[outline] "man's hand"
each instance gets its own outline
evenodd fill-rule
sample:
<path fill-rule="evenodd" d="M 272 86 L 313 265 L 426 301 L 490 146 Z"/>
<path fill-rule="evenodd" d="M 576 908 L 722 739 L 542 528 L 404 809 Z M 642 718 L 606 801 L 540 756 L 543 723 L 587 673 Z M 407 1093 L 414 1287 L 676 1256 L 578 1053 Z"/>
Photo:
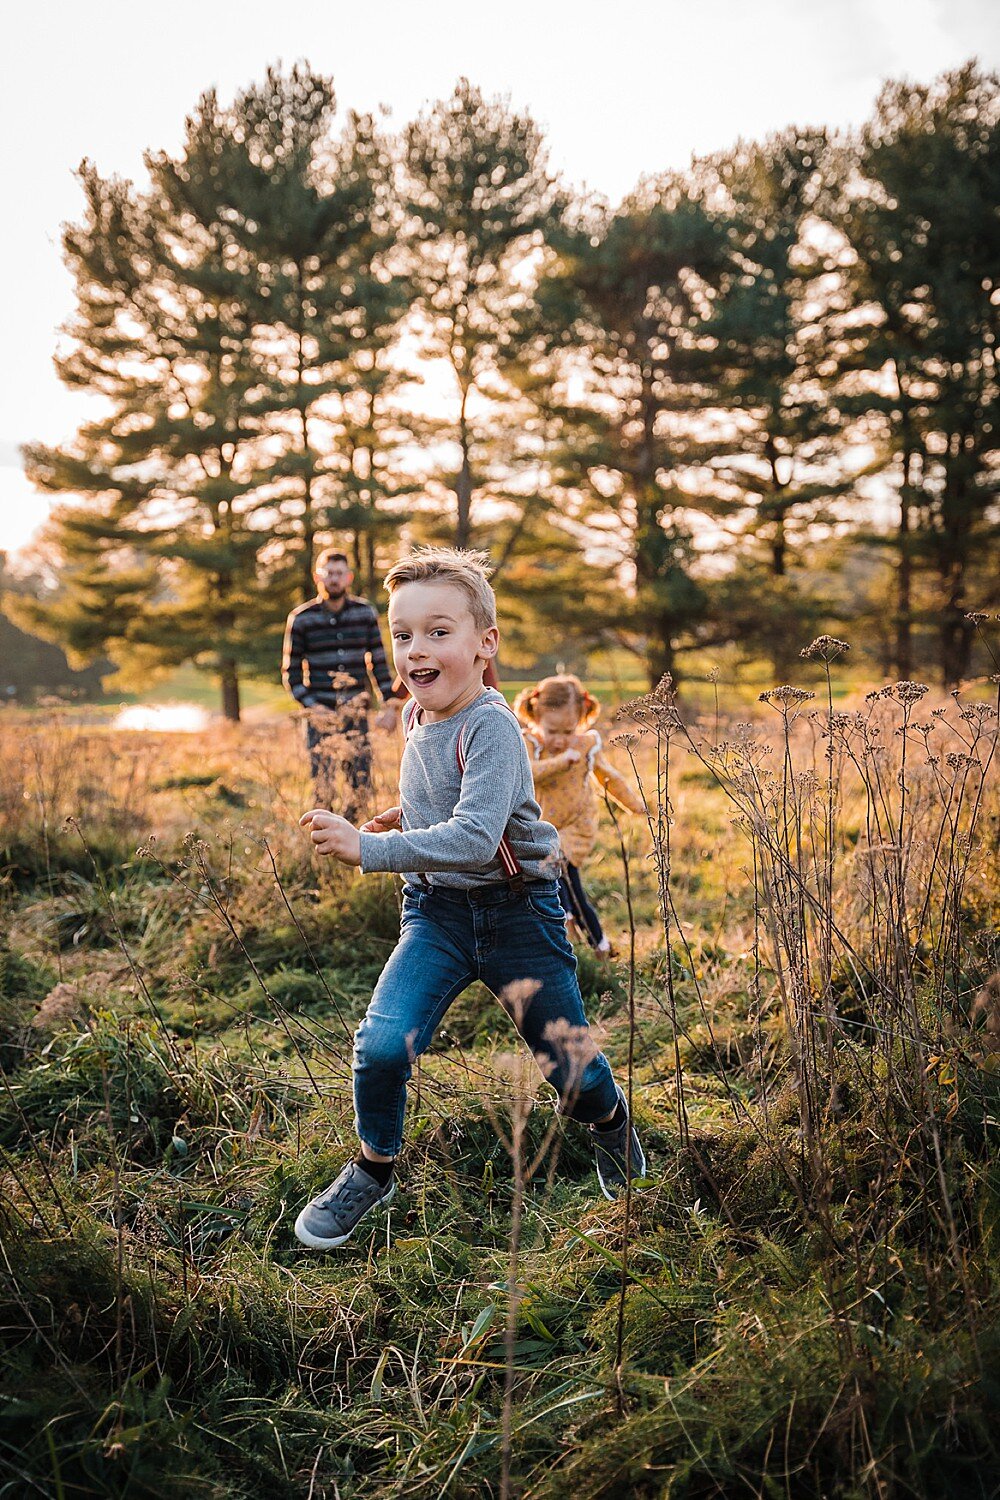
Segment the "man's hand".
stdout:
<path fill-rule="evenodd" d="M 395 702 L 391 702 L 384 707 L 375 718 L 375 725 L 381 730 L 391 731 L 395 729 L 397 721 L 397 706 Z"/>
<path fill-rule="evenodd" d="M 324 809 L 313 809 L 299 818 L 300 826 L 309 829 L 312 842 L 316 852 L 323 855 L 332 856 L 344 864 L 357 867 L 361 863 L 359 830 L 341 816 Z"/>
<path fill-rule="evenodd" d="M 362 825 L 361 832 L 370 833 L 381 833 L 402 827 L 401 807 L 394 806 L 379 813 Z"/>

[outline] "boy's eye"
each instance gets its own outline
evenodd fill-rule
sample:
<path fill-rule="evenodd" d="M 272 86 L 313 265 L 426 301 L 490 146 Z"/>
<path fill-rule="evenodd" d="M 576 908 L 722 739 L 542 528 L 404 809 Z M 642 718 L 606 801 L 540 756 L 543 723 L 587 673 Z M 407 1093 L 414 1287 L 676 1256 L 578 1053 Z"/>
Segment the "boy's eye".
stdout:
<path fill-rule="evenodd" d="M 408 632 L 398 631 L 393 633 L 393 639 L 397 641 L 403 641 L 408 639 Z"/>

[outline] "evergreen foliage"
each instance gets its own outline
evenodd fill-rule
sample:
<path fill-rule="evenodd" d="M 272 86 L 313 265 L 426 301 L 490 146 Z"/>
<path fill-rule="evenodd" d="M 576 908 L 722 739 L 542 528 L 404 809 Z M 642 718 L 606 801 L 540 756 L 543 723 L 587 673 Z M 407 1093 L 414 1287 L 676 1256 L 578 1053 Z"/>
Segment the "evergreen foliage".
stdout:
<path fill-rule="evenodd" d="M 457 546 L 469 546 L 478 518 L 473 514 L 474 500 L 499 502 L 514 521 L 507 529 L 506 552 L 525 542 L 518 523 L 528 503 L 515 482 L 525 457 L 520 426 L 525 414 L 516 389 L 504 375 L 504 357 L 517 359 L 521 316 L 528 299 L 545 239 L 557 222 L 565 196 L 550 173 L 542 134 L 530 116 L 514 112 L 504 99 L 489 99 L 463 78 L 450 98 L 433 106 L 405 129 L 402 141 L 402 248 L 414 295 L 412 314 L 423 355 L 442 362 L 448 378 L 447 415 L 424 419 L 421 435 L 432 442 L 445 440 L 457 454 L 457 466 L 441 469 L 430 478 L 455 490 L 456 514 L 451 538 Z"/>
<path fill-rule="evenodd" d="M 53 694 L 78 698 L 90 698 L 100 694 L 103 676 L 108 670 L 107 664 L 101 663 L 79 670 L 71 668 L 61 647 L 22 631 L 8 616 L 7 609 L 16 614 L 19 602 L 32 591 L 21 581 L 8 579 L 5 554 L 0 552 L 0 683 L 0 704 L 30 701 L 39 694 Z"/>
<path fill-rule="evenodd" d="M 996 503 L 1000 388 L 997 366 L 997 315 L 1000 236 L 996 207 L 1000 197 L 1000 80 L 970 64 L 929 84 L 887 83 L 859 143 L 856 173 L 844 177 L 839 224 L 854 254 L 850 272 L 853 312 L 844 313 L 852 348 L 848 363 L 867 372 L 856 404 L 876 418 L 886 453 L 896 464 L 898 499 L 895 665 L 901 676 L 909 676 L 913 662 L 912 625 L 921 617 L 937 631 L 937 657 L 942 680 L 952 686 L 969 674 L 974 630 L 966 616 L 970 609 L 1000 599 L 996 566 L 981 571 L 977 562 L 992 555 L 1000 530 Z M 932 576 L 922 612 L 915 587 L 918 573 Z"/>
<path fill-rule="evenodd" d="M 552 380 L 564 383 L 563 412 L 568 431 L 562 440 L 566 477 L 586 493 L 586 520 L 605 541 L 617 566 L 628 568 L 636 581 L 632 599 L 615 598 L 618 626 L 639 635 L 651 684 L 677 667 L 677 650 L 692 641 L 707 612 L 707 597 L 696 570 L 698 520 L 730 513 L 734 506 L 688 487 L 689 470 L 707 454 L 706 437 L 690 419 L 714 399 L 705 381 L 702 352 L 712 305 L 729 263 L 723 225 L 680 178 L 646 181 L 616 212 L 600 206 L 564 227 L 558 240 L 559 260 L 537 294 L 542 325 L 547 331 Z M 547 398 L 558 402 L 558 386 Z"/>
<path fill-rule="evenodd" d="M 399 547 L 422 539 L 488 546 L 498 570 L 508 644 L 517 654 L 583 658 L 595 645 L 635 651 L 653 683 L 696 650 L 730 646 L 787 671 L 793 639 L 854 617 L 866 622 L 873 653 L 907 677 L 935 655 L 941 680 L 951 684 L 978 670 L 971 613 L 1000 599 L 992 560 L 998 535 L 996 318 L 998 79 L 972 64 L 928 85 L 888 84 L 858 137 L 833 141 L 825 130 L 793 128 L 644 181 L 617 206 L 576 198 L 553 176 L 539 125 L 465 79 L 393 137 L 370 116 L 349 114 L 338 127 L 333 82 L 301 64 L 244 89 L 228 107 L 209 91 L 189 118 L 179 153 L 149 152 L 144 189 L 81 166 L 85 213 L 63 236 L 78 302 L 57 367 L 65 383 L 104 397 L 105 410 L 64 446 L 27 448 L 28 473 L 60 498 L 45 544 L 60 581 L 48 596 L 18 605 L 17 621 L 65 647 L 75 664 L 108 654 L 135 681 L 190 660 L 218 676 L 225 714 L 238 718 L 240 673 L 275 673 L 284 615 L 309 592 L 313 547 L 333 541 L 351 554 L 361 589 L 371 594 Z M 899 520 L 884 522 L 894 486 Z"/>

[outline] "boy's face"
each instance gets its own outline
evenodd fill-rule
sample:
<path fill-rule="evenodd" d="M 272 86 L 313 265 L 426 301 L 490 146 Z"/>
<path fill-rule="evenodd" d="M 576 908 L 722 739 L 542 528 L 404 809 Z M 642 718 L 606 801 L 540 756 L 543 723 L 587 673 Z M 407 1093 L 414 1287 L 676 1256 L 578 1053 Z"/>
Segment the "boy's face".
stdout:
<path fill-rule="evenodd" d="M 498 633 L 496 626 L 481 631 L 473 619 L 468 599 L 460 587 L 439 579 L 405 583 L 392 592 L 388 614 L 396 670 L 429 721 L 446 718 L 472 703 L 482 690 L 482 673 L 485 662 L 497 653 Z"/>

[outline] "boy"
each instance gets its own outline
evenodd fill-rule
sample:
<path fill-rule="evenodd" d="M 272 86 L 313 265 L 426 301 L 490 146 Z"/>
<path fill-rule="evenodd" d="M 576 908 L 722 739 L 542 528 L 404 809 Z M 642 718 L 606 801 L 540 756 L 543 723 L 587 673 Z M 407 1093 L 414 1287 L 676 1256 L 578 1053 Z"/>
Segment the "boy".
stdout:
<path fill-rule="evenodd" d="M 541 819 L 519 722 L 496 690 L 483 686 L 483 669 L 497 652 L 499 637 L 485 554 L 437 548 L 422 551 L 394 565 L 386 577 L 395 666 L 413 701 L 405 712 L 406 741 L 400 771 L 400 801 L 358 829 L 334 813 L 314 808 L 300 819 L 318 852 L 368 872 L 389 871 L 404 875 L 400 941 L 386 964 L 355 1038 L 353 1073 L 359 1156 L 297 1216 L 295 1236 L 313 1249 L 343 1245 L 364 1215 L 393 1196 L 393 1162 L 401 1147 L 405 1092 L 414 1059 L 425 1050 L 450 1003 L 476 978 L 498 995 L 519 993 L 528 997 L 513 1019 L 560 1096 L 560 1110 L 591 1127 L 600 1186 L 609 1199 L 645 1170 L 645 1158 L 610 1067 L 590 1039 L 558 891 L 558 840 L 555 830 Z"/>

